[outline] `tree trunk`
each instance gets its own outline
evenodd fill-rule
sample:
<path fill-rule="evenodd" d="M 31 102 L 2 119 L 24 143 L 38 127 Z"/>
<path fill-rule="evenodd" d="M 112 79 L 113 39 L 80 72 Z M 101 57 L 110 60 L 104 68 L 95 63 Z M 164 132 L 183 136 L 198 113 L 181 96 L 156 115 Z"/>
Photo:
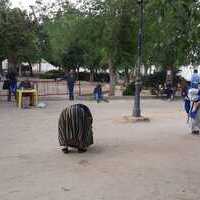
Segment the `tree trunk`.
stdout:
<path fill-rule="evenodd" d="M 22 67 L 20 63 L 18 68 L 19 70 L 18 74 L 19 72 L 19 77 L 23 76 L 22 75 Z"/>
<path fill-rule="evenodd" d="M 3 75 L 3 70 L 2 61 L 4 61 L 0 59 L 0 74 Z"/>
<path fill-rule="evenodd" d="M 130 73 L 130 78 L 131 82 L 134 81 L 135 81 L 135 75 L 136 73 L 135 68 L 133 68 Z"/>
<path fill-rule="evenodd" d="M 79 79 L 79 73 L 80 69 L 81 68 L 77 67 L 77 74 L 76 78 L 77 82 Z"/>
<path fill-rule="evenodd" d="M 111 58 L 109 58 L 108 63 L 109 69 L 110 83 L 110 87 L 109 96 L 114 96 L 115 95 L 115 91 L 116 79 L 116 75 L 115 71 Z"/>
<path fill-rule="evenodd" d="M 90 82 L 94 82 L 94 69 L 92 68 L 90 68 Z"/>
<path fill-rule="evenodd" d="M 166 74 L 166 83 L 171 83 L 169 84 L 173 85 L 173 67 L 171 66 L 167 66 L 166 69 L 167 69 Z"/>
<path fill-rule="evenodd" d="M 33 71 L 31 62 L 29 62 L 29 67 L 30 75 L 32 78 L 33 74 Z"/>
<path fill-rule="evenodd" d="M 144 64 L 144 76 L 147 76 L 148 75 L 148 71 L 149 67 L 147 63 L 145 66 Z"/>
<path fill-rule="evenodd" d="M 40 59 L 39 62 L 39 68 L 38 72 L 40 73 L 42 69 L 41 62 L 42 64 L 42 59 Z"/>
<path fill-rule="evenodd" d="M 12 71 L 15 72 L 16 72 L 17 62 L 17 60 L 15 56 L 11 56 L 9 57 L 8 58 L 8 72 Z"/>
<path fill-rule="evenodd" d="M 125 67 L 125 85 L 128 85 L 130 82 L 129 71 L 127 67 Z"/>

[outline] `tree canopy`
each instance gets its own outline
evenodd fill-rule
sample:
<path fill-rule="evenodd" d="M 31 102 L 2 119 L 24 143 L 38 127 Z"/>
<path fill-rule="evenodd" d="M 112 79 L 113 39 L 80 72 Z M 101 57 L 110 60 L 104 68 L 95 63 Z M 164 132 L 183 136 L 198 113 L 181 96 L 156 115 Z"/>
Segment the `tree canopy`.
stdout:
<path fill-rule="evenodd" d="M 1 46 L 0 51 L 1 55 L 0 57 L 7 58 L 12 66 L 12 67 L 16 67 L 17 64 L 23 62 L 33 62 L 37 61 L 39 55 L 38 54 L 38 38 L 35 31 L 36 27 L 33 21 L 30 20 L 29 16 L 26 12 L 21 10 L 17 8 L 11 9 L 6 5 L 1 7 L 0 12 L 0 40 Z"/>
<path fill-rule="evenodd" d="M 11 62 L 18 63 L 29 60 L 31 62 L 44 58 L 53 64 L 64 69 L 69 68 L 86 68 L 91 71 L 102 69 L 109 69 L 111 77 L 111 81 L 114 87 L 116 72 L 120 70 L 133 70 L 137 62 L 137 47 L 139 20 L 139 6 L 137 1 L 125 0 L 85 0 L 81 1 L 77 4 L 72 4 L 64 0 L 60 0 L 51 5 L 46 5 L 41 1 L 37 1 L 37 5 L 33 8 L 31 14 L 17 8 L 11 9 L 8 0 L 2 0 L 0 4 L 0 59 L 9 58 Z M 198 64 L 200 61 L 200 4 L 198 0 L 180 0 L 174 1 L 170 0 L 144 0 L 144 32 L 143 61 L 146 68 L 154 64 L 158 68 L 165 69 L 169 67 L 175 68 L 182 65 L 191 64 Z"/>

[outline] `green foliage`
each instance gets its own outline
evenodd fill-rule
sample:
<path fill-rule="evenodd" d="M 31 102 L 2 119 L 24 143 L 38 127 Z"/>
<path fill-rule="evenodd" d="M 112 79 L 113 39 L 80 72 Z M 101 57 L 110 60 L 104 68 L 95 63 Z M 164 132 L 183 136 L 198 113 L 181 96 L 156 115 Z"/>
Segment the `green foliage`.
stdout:
<path fill-rule="evenodd" d="M 77 29 L 77 25 L 79 21 L 79 12 L 72 7 L 67 7 L 63 15 L 60 15 L 56 16 L 53 20 L 46 20 L 43 25 L 44 26 L 44 30 L 47 34 L 49 47 L 50 48 L 49 57 L 48 61 L 49 60 L 50 60 L 58 66 L 60 66 L 64 68 L 72 67 L 71 64 L 75 65 L 74 61 L 75 62 L 77 58 L 76 51 L 78 49 L 80 49 L 76 35 Z M 70 58 L 68 58 L 68 53 L 69 55 Z"/>
<path fill-rule="evenodd" d="M 83 0 L 79 6 L 73 5 L 65 0 L 58 0 L 49 7 L 39 0 L 36 7 L 30 15 L 19 9 L 10 9 L 8 0 L 2 0 L 0 3 L 0 60 L 9 57 L 14 63 L 20 63 L 24 61 L 33 62 L 43 58 L 52 64 L 64 68 L 87 68 L 92 72 L 98 69 L 109 69 L 115 74 L 117 70 L 133 70 L 137 62 L 137 39 L 139 23 L 139 6 L 137 1 L 127 0 Z M 188 1 L 182 0 L 173 1 L 165 0 L 153 0 L 149 1 L 144 1 L 144 35 L 143 60 L 146 70 L 149 66 L 154 65 L 161 70 L 169 67 L 174 69 L 178 66 L 191 63 L 196 64 L 200 63 L 200 27 L 199 23 L 200 19 L 200 5 L 199 1 L 189 0 Z"/>
<path fill-rule="evenodd" d="M 191 0 L 186 1 L 184 0 L 171 1 L 163 0 L 152 0 L 147 3 L 145 9 L 145 44 L 144 48 L 145 54 L 145 64 L 153 64 L 158 66 L 167 67 L 171 66 L 171 67 L 189 64 L 194 61 L 194 56 L 197 58 L 199 54 L 198 49 L 200 48 L 199 37 L 199 29 L 198 27 L 200 14 L 199 9 L 199 2 Z"/>
<path fill-rule="evenodd" d="M 128 84 L 123 92 L 123 96 L 134 96 L 135 94 L 135 82 L 130 82 L 132 83 Z"/>
<path fill-rule="evenodd" d="M 35 32 L 35 25 L 29 18 L 29 17 L 26 12 L 21 10 L 17 8 L 13 9 L 11 9 L 8 7 L 1 7 L 0 12 L 0 41 L 1 45 L 0 52 L 0 57 L 8 58 L 10 62 L 11 60 L 15 64 L 23 62 L 33 62 L 38 60 L 38 48 L 37 43 L 38 39 Z"/>
<path fill-rule="evenodd" d="M 74 9 L 73 6 L 68 6 L 64 13 L 58 17 L 56 17 L 52 20 L 47 21 L 44 25 L 50 39 L 50 44 L 52 51 L 52 58 L 61 66 L 65 68 L 74 67 L 72 68 L 84 67 L 90 69 L 102 68 L 108 64 L 108 59 L 111 59 L 116 68 L 119 68 L 124 66 L 133 67 L 136 58 L 135 53 L 137 48 L 136 45 L 137 42 L 135 37 L 136 33 L 135 25 L 136 21 L 134 19 L 133 15 L 135 7 L 135 4 L 131 5 L 129 0 L 124 1 L 120 0 L 115 2 L 108 0 L 104 2 L 96 0 L 98 1 L 85 1 L 83 7 L 79 10 Z"/>
<path fill-rule="evenodd" d="M 40 75 L 40 78 L 43 79 L 53 79 L 62 78 L 64 75 L 64 71 L 58 70 L 51 70 L 47 72 L 45 72 L 45 73 Z"/>
<path fill-rule="evenodd" d="M 107 82 L 108 84 L 109 80 L 109 74 L 107 73 L 94 73 L 94 81 L 97 82 Z M 86 72 L 79 72 L 78 80 L 83 81 L 90 81 L 90 73 Z"/>
<path fill-rule="evenodd" d="M 164 85 L 164 84 L 166 80 L 166 72 L 164 71 L 159 71 L 161 72 L 157 72 L 153 74 L 144 76 L 143 78 L 142 76 L 142 81 L 143 87 L 147 88 L 151 88 L 156 87 L 157 89 L 160 84 L 163 85 Z"/>
<path fill-rule="evenodd" d="M 160 84 L 161 85 L 162 85 L 163 87 L 166 82 L 166 73 L 163 69 L 162 71 L 156 72 L 153 74 L 147 75 L 142 77 L 142 83 L 143 87 L 149 89 L 154 88 L 158 88 Z M 173 82 L 175 86 L 176 86 L 179 81 L 179 76 L 176 74 L 180 71 L 174 71 L 173 74 L 173 80 L 174 78 Z"/>
<path fill-rule="evenodd" d="M 146 89 L 154 90 L 158 90 L 159 86 L 160 85 L 164 86 L 164 85 L 166 81 L 166 72 L 163 70 L 164 71 L 156 72 L 153 74 L 147 75 L 142 77 L 142 87 Z M 135 82 L 131 82 L 131 83 L 127 85 L 125 90 L 123 91 L 123 95 L 126 96 L 130 96 L 134 95 L 135 89 Z M 175 86 L 180 82 L 179 77 L 180 76 L 177 76 L 178 71 L 175 71 L 173 74 L 174 80 L 174 82 L 173 80 Z"/>

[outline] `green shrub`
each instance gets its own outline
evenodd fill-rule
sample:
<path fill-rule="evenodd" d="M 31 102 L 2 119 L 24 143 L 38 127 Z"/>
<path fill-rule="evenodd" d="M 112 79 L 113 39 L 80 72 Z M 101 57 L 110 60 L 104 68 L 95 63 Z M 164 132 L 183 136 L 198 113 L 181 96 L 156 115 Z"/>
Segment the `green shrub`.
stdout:
<path fill-rule="evenodd" d="M 166 78 L 166 73 L 165 71 L 161 71 L 159 72 L 155 72 L 154 74 L 148 75 L 142 77 L 142 86 L 148 89 L 154 88 L 158 88 L 160 84 L 163 85 L 165 84 Z M 177 75 L 178 71 L 175 71 L 173 74 L 174 79 L 173 81 L 174 85 L 178 85 L 177 84 L 179 81 L 179 77 Z"/>
<path fill-rule="evenodd" d="M 43 79 L 51 79 L 62 78 L 64 76 L 64 72 L 59 70 L 51 70 L 47 72 L 45 72 L 45 73 L 40 75 L 40 78 Z"/>
<path fill-rule="evenodd" d="M 94 73 L 94 81 L 97 82 L 109 82 L 109 74 L 107 73 Z M 79 79 L 81 81 L 90 81 L 90 73 L 88 72 L 79 72 L 78 80 Z"/>
<path fill-rule="evenodd" d="M 125 90 L 123 92 L 123 96 L 134 96 L 135 94 L 135 82 L 131 82 L 131 83 L 127 85 Z"/>
<path fill-rule="evenodd" d="M 166 76 L 166 72 L 164 71 L 160 71 L 162 72 L 157 72 L 153 74 L 144 76 L 142 78 L 142 88 L 149 89 L 152 95 L 157 95 L 158 93 L 158 89 L 160 84 L 163 85 L 165 84 Z M 123 91 L 123 95 L 126 96 L 131 96 L 135 95 L 135 82 L 131 82 L 131 83 L 127 85 L 125 90 Z M 177 84 L 179 81 L 179 77 L 175 75 L 178 73 L 176 71 L 174 74 L 174 85 L 178 85 Z"/>
<path fill-rule="evenodd" d="M 142 78 L 142 83 L 143 87 L 148 88 L 157 88 L 160 84 L 164 85 L 166 77 L 166 73 L 163 71 L 159 72 L 157 72 L 153 74 L 144 76 Z"/>

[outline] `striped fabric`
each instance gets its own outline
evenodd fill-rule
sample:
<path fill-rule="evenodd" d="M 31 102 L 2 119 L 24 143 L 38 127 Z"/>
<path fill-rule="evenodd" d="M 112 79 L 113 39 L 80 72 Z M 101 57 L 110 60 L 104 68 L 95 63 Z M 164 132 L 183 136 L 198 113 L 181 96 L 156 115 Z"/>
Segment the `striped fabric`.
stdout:
<path fill-rule="evenodd" d="M 93 119 L 90 111 L 88 107 L 82 104 L 77 104 L 70 106 L 63 110 L 59 118 L 58 129 L 58 137 L 60 146 L 80 148 L 79 149 L 85 148 L 93 144 L 93 136 L 92 125 Z"/>

